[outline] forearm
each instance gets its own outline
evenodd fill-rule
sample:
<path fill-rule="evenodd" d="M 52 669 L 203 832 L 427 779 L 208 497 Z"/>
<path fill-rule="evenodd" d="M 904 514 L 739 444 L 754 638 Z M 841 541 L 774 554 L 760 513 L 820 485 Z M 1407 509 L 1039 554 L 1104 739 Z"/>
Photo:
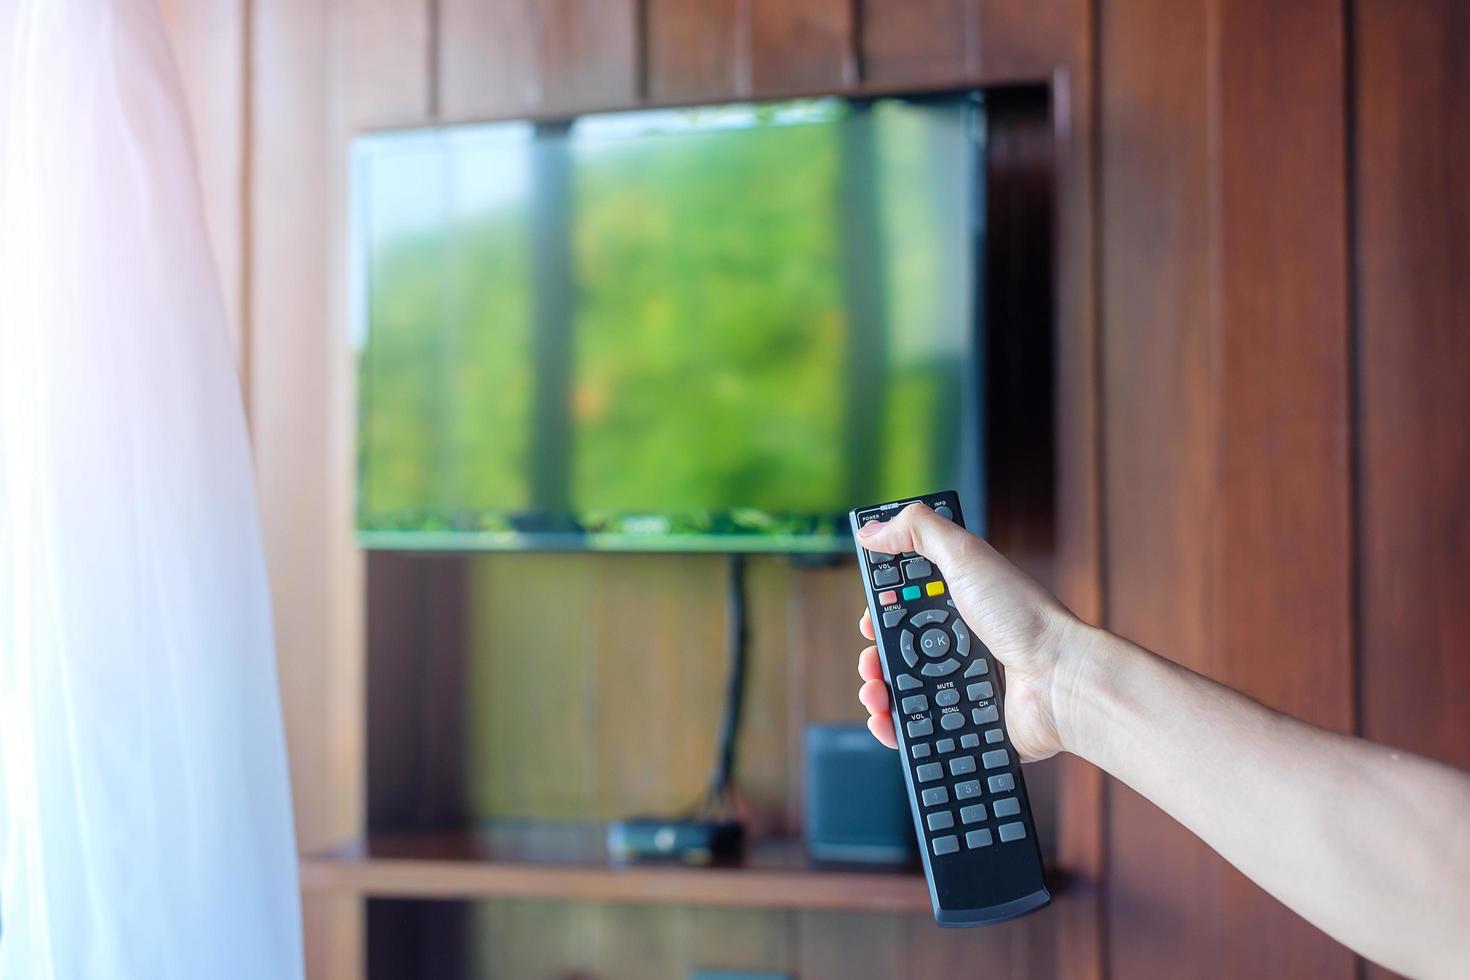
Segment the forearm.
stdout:
<path fill-rule="evenodd" d="M 1441 975 L 1465 969 L 1470 953 L 1470 776 L 1430 761 L 1306 725 L 1107 633 L 1081 626 L 1057 675 L 1057 724 L 1063 745 L 1131 786 L 1173 816 L 1254 881 L 1329 934 L 1372 959 L 1411 975 Z"/>

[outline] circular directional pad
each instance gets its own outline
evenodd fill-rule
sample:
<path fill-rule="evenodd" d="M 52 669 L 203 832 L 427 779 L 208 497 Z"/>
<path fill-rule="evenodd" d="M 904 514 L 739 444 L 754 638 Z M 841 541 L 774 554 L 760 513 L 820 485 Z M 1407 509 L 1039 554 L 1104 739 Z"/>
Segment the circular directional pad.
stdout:
<path fill-rule="evenodd" d="M 919 646 L 924 655 L 932 659 L 938 659 L 946 655 L 951 647 L 951 636 L 946 630 L 939 628 L 931 628 L 924 631 L 919 640 Z"/>

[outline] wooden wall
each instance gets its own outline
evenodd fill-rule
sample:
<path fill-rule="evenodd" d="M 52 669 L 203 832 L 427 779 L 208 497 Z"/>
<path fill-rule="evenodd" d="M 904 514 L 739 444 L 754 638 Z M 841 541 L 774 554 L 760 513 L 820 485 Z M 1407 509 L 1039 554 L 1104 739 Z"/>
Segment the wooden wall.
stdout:
<path fill-rule="evenodd" d="M 1469 576 L 1470 370 L 1470 7 L 1454 0 L 272 0 L 162 0 L 194 113 L 208 217 L 234 326 L 260 481 L 301 845 L 310 849 L 356 834 L 363 824 L 363 580 L 351 539 L 351 362 L 345 339 L 344 156 L 348 134 L 365 126 L 873 84 L 903 85 L 1004 77 L 1053 81 L 1056 138 L 1058 485 L 1050 580 L 1081 613 L 1302 717 L 1470 766 Z M 1012 948 L 1006 973 L 1081 976 L 1353 975 L 1355 959 L 1270 899 L 1135 794 L 1066 762 L 1059 853 L 1078 878 L 1073 900 L 1058 906 L 1055 959 Z M 359 975 L 360 909 L 315 898 L 306 910 L 313 976 Z M 809 628 L 848 630 L 847 616 Z"/>

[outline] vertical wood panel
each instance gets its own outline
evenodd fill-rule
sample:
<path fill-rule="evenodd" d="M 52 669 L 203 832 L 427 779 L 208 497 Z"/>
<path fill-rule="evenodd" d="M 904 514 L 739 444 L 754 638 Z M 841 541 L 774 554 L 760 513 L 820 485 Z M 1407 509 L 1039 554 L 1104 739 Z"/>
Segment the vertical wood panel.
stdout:
<path fill-rule="evenodd" d="M 286 726 L 291 760 L 299 845 L 311 850 L 357 835 L 363 826 L 362 575 L 353 535 L 353 373 L 345 321 L 345 148 L 348 131 L 367 121 L 423 119 L 427 90 L 427 7 L 422 3 L 358 0 L 346 5 L 256 0 L 251 5 L 249 220 L 251 413 L 266 551 L 271 575 Z M 313 899 L 306 905 L 308 966 L 313 977 L 360 974 L 360 910 L 350 903 Z"/>
<path fill-rule="evenodd" d="M 654 102 L 708 98 L 713 100 L 731 97 L 739 92 L 738 54 L 740 30 L 736 15 L 740 5 L 736 0 L 646 0 L 646 67 L 649 98 Z"/>
<path fill-rule="evenodd" d="M 1337 731 L 1350 731 L 1353 723 L 1351 585 L 1346 208 L 1345 67 L 1341 2 L 1330 0 L 1282 4 L 1267 0 L 1234 0 L 1215 8 L 1219 75 L 1216 85 L 1218 311 L 1215 348 L 1220 424 L 1216 465 L 1220 487 L 1215 522 L 1216 677 L 1281 710 Z M 1352 953 L 1269 897 L 1241 874 L 1225 874 L 1222 976 L 1278 974 L 1349 977 L 1355 967 Z"/>
<path fill-rule="evenodd" d="M 742 0 L 748 7 L 750 44 L 748 60 L 748 76 L 752 92 L 819 91 L 824 88 L 839 89 L 858 81 L 851 0 L 804 0 L 794 3 L 783 0 Z"/>
<path fill-rule="evenodd" d="M 1053 207 L 1055 352 L 1055 516 L 1052 588 L 1084 621 L 1103 624 L 1103 565 L 1100 359 L 1095 221 L 1098 108 L 1095 20 L 1097 4 L 1086 0 L 1065 0 L 1055 20 L 1038 17 L 1052 33 L 1050 42 L 1027 40 L 1018 45 L 1026 58 L 1033 51 L 1049 51 L 1055 65 L 1050 110 L 1055 196 Z M 1103 773 L 1082 760 L 1069 756 L 1057 759 L 1057 865 L 1072 882 L 1059 898 L 1056 937 L 1057 975 L 1082 980 L 1101 978 L 1105 971 L 1102 919 L 1106 848 L 1104 834 L 1105 786 Z M 991 0 L 981 8 L 981 57 L 984 64 L 1003 63 L 1006 58 L 984 39 L 997 37 L 1010 23 Z"/>
<path fill-rule="evenodd" d="M 1361 530 L 1363 734 L 1470 769 L 1470 716 L 1463 705 L 1470 687 L 1470 603 L 1466 601 L 1470 570 L 1470 425 L 1470 180 L 1470 57 L 1470 7 L 1456 2 L 1387 3 L 1369 0 L 1358 4 L 1357 149 L 1361 324 L 1359 368 L 1362 428 Z"/>
<path fill-rule="evenodd" d="M 638 0 L 440 0 L 437 37 L 438 94 L 442 117 L 450 119 L 510 116 L 523 113 L 573 111 L 633 104 L 639 98 L 640 48 Z"/>
<path fill-rule="evenodd" d="M 236 362 L 248 400 L 245 280 L 246 51 L 247 47 L 246 0 L 164 0 L 160 5 L 181 75 L 190 114 L 208 230 L 226 308 Z"/>
<path fill-rule="evenodd" d="M 430 4 L 436 0 L 342 0 L 335 8 L 337 67 L 332 87 L 341 138 L 347 138 L 364 128 L 423 123 L 431 117 L 434 55 Z"/>
<path fill-rule="evenodd" d="M 1359 541 L 1361 732 L 1371 738 L 1470 769 L 1470 716 L 1463 703 L 1470 684 L 1470 610 L 1465 582 L 1470 581 L 1470 427 L 1470 226 L 1470 112 L 1465 98 L 1470 89 L 1470 6 L 1451 0 L 1402 3 L 1362 0 L 1355 4 L 1357 215 L 1359 327 L 1357 367 L 1360 431 Z M 1392 976 L 1370 965 L 1370 976 Z"/>
<path fill-rule="evenodd" d="M 448 120 L 507 115 L 533 111 L 542 101 L 539 71 L 540 47 L 540 22 L 536 0 L 438 0 L 436 51 L 440 116 Z"/>
<path fill-rule="evenodd" d="M 331 120 L 329 108 L 331 17 L 327 3 L 260 0 L 251 4 L 249 262 L 251 421 L 265 550 L 271 581 L 284 716 L 292 776 L 298 846 L 311 850 L 351 836 L 359 827 L 361 745 L 354 685 L 341 680 L 358 676 L 361 655 L 334 614 L 351 593 L 327 538 L 341 516 L 333 506 L 331 403 L 344 373 L 328 328 Z M 349 977 L 361 973 L 355 911 L 347 902 L 310 900 L 303 904 L 308 969 L 312 977 Z"/>
<path fill-rule="evenodd" d="M 541 0 L 540 74 L 543 105 L 552 110 L 629 105 L 638 100 L 640 44 L 637 0 Z"/>
<path fill-rule="evenodd" d="M 1227 3 L 1110 6 L 1104 25 L 1104 309 L 1108 332 L 1107 399 L 1110 612 L 1114 628 L 1286 711 L 1344 730 L 1352 717 L 1347 364 L 1345 143 L 1340 106 L 1345 77 L 1340 4 Z M 1137 796 L 1120 788 L 1111 807 L 1113 892 L 1111 959 L 1116 972 L 1232 976 L 1275 971 L 1308 975 L 1348 975 L 1353 956 L 1289 912 Z"/>
<path fill-rule="evenodd" d="M 1207 21 L 1204 3 L 1170 0 L 1103 4 L 1101 25 L 1100 160 L 1104 428 L 1107 626 L 1197 669 L 1209 670 L 1211 530 L 1215 489 L 1211 443 L 1216 430 L 1212 386 L 1210 195 Z M 1116 783 L 1109 786 L 1107 946 L 1112 977 L 1206 975 L 1222 954 L 1220 931 L 1222 863 L 1204 845 L 1135 793 Z"/>
<path fill-rule="evenodd" d="M 1071 81 L 1072 91 L 1082 95 L 1091 81 L 1087 74 L 1090 63 L 1092 0 L 978 0 L 978 62 L 987 76 L 1006 75 L 1021 77 L 1047 78 L 1058 69 L 1078 76 Z"/>
<path fill-rule="evenodd" d="M 975 70 L 978 61 L 977 0 L 859 0 L 859 63 L 863 81 L 879 83 L 923 83 L 961 78 Z"/>

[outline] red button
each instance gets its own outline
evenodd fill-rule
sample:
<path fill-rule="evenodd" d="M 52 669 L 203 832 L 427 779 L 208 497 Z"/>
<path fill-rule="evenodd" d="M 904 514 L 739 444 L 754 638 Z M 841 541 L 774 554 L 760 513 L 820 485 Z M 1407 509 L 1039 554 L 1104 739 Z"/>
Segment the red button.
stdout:
<path fill-rule="evenodd" d="M 896 590 L 888 590 L 881 593 L 878 598 L 881 605 L 887 605 L 895 603 L 898 601 Z"/>

